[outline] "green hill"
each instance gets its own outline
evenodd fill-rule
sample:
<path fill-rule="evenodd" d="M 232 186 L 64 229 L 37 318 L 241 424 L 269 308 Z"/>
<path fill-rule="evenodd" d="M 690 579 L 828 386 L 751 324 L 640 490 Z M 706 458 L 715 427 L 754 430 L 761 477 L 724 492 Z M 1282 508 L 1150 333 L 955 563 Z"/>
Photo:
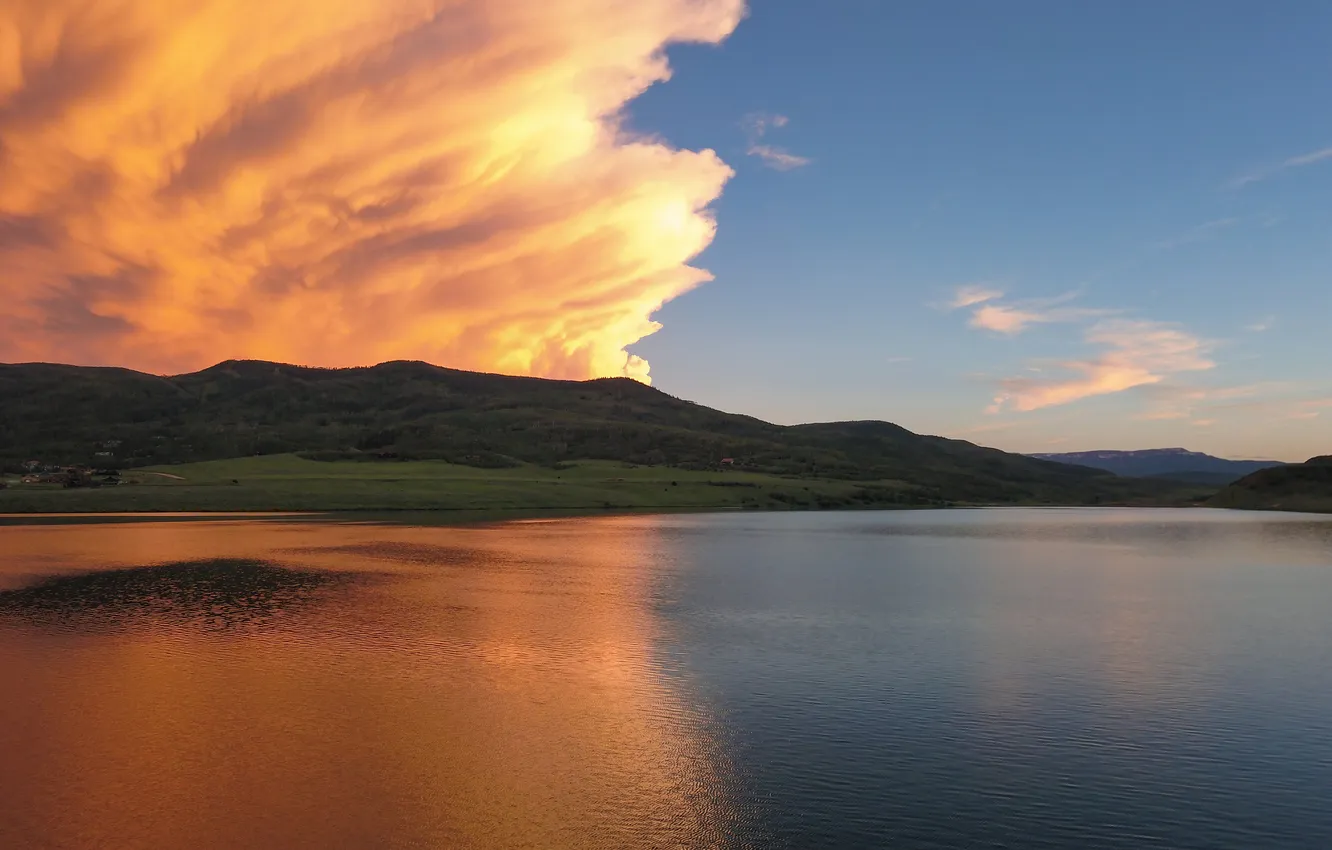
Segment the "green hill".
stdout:
<path fill-rule="evenodd" d="M 1187 499 L 1178 484 L 1119 478 L 1104 472 L 1015 455 L 957 440 L 917 435 L 890 423 L 873 421 L 781 426 L 696 405 L 629 379 L 561 381 L 466 372 L 415 362 L 391 362 L 368 368 L 317 369 L 257 361 L 229 361 L 195 373 L 164 378 L 122 369 L 39 364 L 0 365 L 0 463 L 14 472 L 27 460 L 126 468 L 291 453 L 313 460 L 438 461 L 475 468 L 553 467 L 574 461 L 597 460 L 699 471 L 738 471 L 782 477 L 889 484 L 895 501 L 1078 504 Z"/>
<path fill-rule="evenodd" d="M 1210 500 L 1208 504 L 1217 507 L 1264 510 L 1280 510 L 1314 512 L 1332 512 L 1332 455 L 1312 458 L 1304 463 L 1270 468 L 1253 473 L 1226 487 Z"/>

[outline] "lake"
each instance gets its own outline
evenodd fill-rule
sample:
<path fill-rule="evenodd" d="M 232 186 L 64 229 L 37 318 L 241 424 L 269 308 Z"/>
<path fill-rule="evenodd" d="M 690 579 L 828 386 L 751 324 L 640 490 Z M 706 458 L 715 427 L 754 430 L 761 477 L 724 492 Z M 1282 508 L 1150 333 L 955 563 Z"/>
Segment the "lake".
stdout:
<path fill-rule="evenodd" d="M 982 510 L 607 517 L 454 527 L 244 518 L 51 524 L 0 523 L 0 848 L 215 849 L 234 848 L 1151 848 L 1332 848 L 1332 517 L 1187 510 L 1000 509 Z"/>

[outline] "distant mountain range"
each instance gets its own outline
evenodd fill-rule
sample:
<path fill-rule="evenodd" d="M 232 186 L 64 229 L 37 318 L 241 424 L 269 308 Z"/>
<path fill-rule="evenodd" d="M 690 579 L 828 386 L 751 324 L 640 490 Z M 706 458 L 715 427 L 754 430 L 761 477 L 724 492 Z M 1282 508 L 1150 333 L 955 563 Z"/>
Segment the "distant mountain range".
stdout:
<path fill-rule="evenodd" d="M 628 378 L 564 381 L 467 372 L 402 360 L 365 368 L 321 369 L 258 361 L 228 361 L 195 373 L 164 377 L 120 369 L 41 364 L 0 365 L 0 466 L 18 472 L 27 461 L 129 467 L 295 452 L 315 460 L 379 460 L 438 459 L 477 467 L 550 466 L 577 460 L 610 460 L 640 465 L 743 470 L 786 476 L 870 482 L 908 503 L 1106 504 L 1169 499 L 1181 489 L 1175 482 L 1122 479 L 1095 469 L 1050 462 L 940 437 L 919 435 L 888 422 L 870 421 L 781 426 L 683 401 Z"/>
<path fill-rule="evenodd" d="M 1311 458 L 1303 464 L 1284 465 L 1255 472 L 1228 486 L 1207 503 L 1211 506 L 1242 509 L 1304 511 L 1309 512 L 1332 512 L 1332 455 Z"/>
<path fill-rule="evenodd" d="M 1162 448 L 1131 451 L 1106 450 L 1065 453 L 1042 453 L 1029 455 L 1040 459 L 1105 470 L 1121 476 L 1162 478 L 1208 484 L 1224 485 L 1260 470 L 1283 465 L 1280 461 L 1257 460 L 1230 460 L 1180 448 Z"/>

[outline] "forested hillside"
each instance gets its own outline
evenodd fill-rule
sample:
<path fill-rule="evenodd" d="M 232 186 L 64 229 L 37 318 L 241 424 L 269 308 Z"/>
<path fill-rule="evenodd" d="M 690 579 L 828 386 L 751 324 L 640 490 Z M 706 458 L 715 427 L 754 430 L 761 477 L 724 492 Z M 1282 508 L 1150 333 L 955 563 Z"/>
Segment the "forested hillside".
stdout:
<path fill-rule="evenodd" d="M 195 373 L 165 378 L 121 369 L 38 364 L 0 365 L 0 459 L 11 469 L 28 460 L 124 467 L 294 452 L 310 458 L 379 460 L 440 459 L 483 468 L 595 459 L 696 469 L 731 468 L 785 475 L 866 481 L 889 480 L 909 483 L 934 497 L 972 501 L 1090 503 L 1169 494 L 1173 484 L 1120 479 L 1103 472 L 1010 454 L 961 441 L 917 435 L 895 425 L 876 421 L 780 426 L 684 401 L 627 378 L 579 382 L 513 377 L 446 369 L 419 362 L 392 362 L 362 369 L 317 369 L 257 361 L 229 361 Z"/>

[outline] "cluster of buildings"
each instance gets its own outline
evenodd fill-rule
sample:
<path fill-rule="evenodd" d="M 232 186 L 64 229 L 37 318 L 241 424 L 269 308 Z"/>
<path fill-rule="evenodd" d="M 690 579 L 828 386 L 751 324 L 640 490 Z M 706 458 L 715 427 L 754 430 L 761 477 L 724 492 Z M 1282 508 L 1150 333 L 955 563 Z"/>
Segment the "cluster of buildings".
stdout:
<path fill-rule="evenodd" d="M 67 488 L 80 487 L 95 487 L 120 484 L 119 472 L 111 469 L 97 469 L 81 466 L 63 466 L 47 464 L 40 461 L 30 460 L 23 464 L 24 472 L 20 480 L 24 484 L 58 484 Z"/>

